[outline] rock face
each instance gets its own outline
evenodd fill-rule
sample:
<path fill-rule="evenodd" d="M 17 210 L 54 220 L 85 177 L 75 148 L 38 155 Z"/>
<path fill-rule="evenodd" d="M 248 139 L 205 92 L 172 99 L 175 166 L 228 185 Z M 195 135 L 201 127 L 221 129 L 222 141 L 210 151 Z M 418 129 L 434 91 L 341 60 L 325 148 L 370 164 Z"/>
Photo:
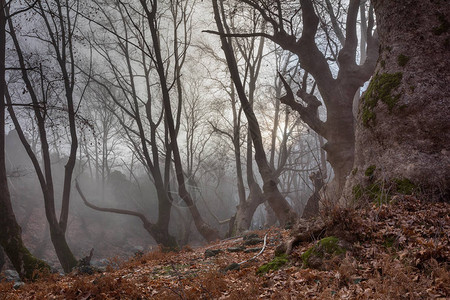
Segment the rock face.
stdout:
<path fill-rule="evenodd" d="M 360 99 L 356 131 L 356 151 L 353 171 L 348 179 L 342 200 L 350 201 L 364 197 L 374 200 L 382 200 L 397 192 L 402 193 L 420 192 L 430 199 L 449 199 L 450 195 L 450 43 L 450 6 L 447 1 L 431 1 L 413 0 L 397 1 L 379 0 L 373 1 L 377 17 L 377 25 L 380 43 L 380 55 L 374 75 L 367 90 Z"/>

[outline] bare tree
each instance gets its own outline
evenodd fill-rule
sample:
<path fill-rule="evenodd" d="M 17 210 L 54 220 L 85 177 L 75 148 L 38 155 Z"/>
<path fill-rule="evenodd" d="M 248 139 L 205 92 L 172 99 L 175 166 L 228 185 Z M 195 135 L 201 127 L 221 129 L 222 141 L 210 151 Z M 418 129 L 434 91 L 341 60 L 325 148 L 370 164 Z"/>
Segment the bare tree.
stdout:
<path fill-rule="evenodd" d="M 186 52 L 190 44 L 190 17 L 193 4 L 189 1 L 170 1 L 159 11 L 156 3 L 124 3 L 118 1 L 105 7 L 101 2 L 95 2 L 106 23 L 94 22 L 113 36 L 115 45 L 95 40 L 91 42 L 96 51 L 107 63 L 112 76 L 108 78 L 99 73 L 93 80 L 108 91 L 110 98 L 120 110 L 116 114 L 139 159 L 145 166 L 156 188 L 158 196 L 158 221 L 152 228 L 151 234 L 158 243 L 170 246 L 177 244 L 169 234 L 168 229 L 173 199 L 170 193 L 170 179 L 171 167 L 174 163 L 178 182 L 179 194 L 187 204 L 199 232 L 208 240 L 216 239 L 219 234 L 204 222 L 195 204 L 186 189 L 180 153 L 177 142 L 182 110 L 183 91 L 181 80 L 181 71 L 184 64 Z M 163 39 L 159 31 L 163 29 L 161 23 L 173 36 L 172 42 Z M 172 101 L 176 97 L 176 109 L 172 111 Z M 115 19 L 110 17 L 110 13 L 117 14 L 119 22 Z M 137 87 L 144 82 L 145 88 L 143 92 Z M 111 87 L 119 91 L 119 95 L 115 95 L 111 91 Z M 157 82 L 153 83 L 156 76 Z"/>
<path fill-rule="evenodd" d="M 335 195 L 341 194 L 347 175 L 351 172 L 354 155 L 354 118 L 352 112 L 353 99 L 356 92 L 372 75 L 378 55 L 378 47 L 377 38 L 373 31 L 374 17 L 371 9 L 369 13 L 366 38 L 367 42 L 366 59 L 362 66 L 356 63 L 358 41 L 357 34 L 357 18 L 361 0 L 353 0 L 349 2 L 345 27 L 345 37 L 338 25 L 338 21 L 332 10 L 331 1 L 326 1 L 332 27 L 340 41 L 336 43 L 329 39 L 325 47 L 331 54 L 330 58 L 324 54 L 316 41 L 318 30 L 324 23 L 320 19 L 313 1 L 309 0 L 301 0 L 299 5 L 290 1 L 273 1 L 273 5 L 268 5 L 264 0 L 243 0 L 243 2 L 254 8 L 266 21 L 272 29 L 272 33 L 242 33 L 234 34 L 218 33 L 233 37 L 244 37 L 261 36 L 273 41 L 284 49 L 296 54 L 303 69 L 309 74 L 313 76 L 327 111 L 327 118 L 325 122 L 319 118 L 318 109 L 322 102 L 314 95 L 306 93 L 304 89 L 299 89 L 296 95 L 303 101 L 298 103 L 290 86 L 286 84 L 287 95 L 281 100 L 299 113 L 302 120 L 321 136 L 327 139 L 324 149 L 327 153 L 327 158 L 334 170 L 337 189 Z M 294 23 L 298 18 L 301 11 L 302 29 L 301 36 L 297 37 L 297 27 Z M 335 67 L 339 68 L 338 76 L 333 76 L 333 70 L 330 66 L 329 60 L 335 61 Z M 325 28 L 325 37 L 329 37 L 329 31 Z"/>
<path fill-rule="evenodd" d="M 176 176 L 178 184 L 178 192 L 180 196 L 185 202 L 188 205 L 198 232 L 207 240 L 213 240 L 218 238 L 218 232 L 209 226 L 203 219 L 199 211 L 186 187 L 181 158 L 177 140 L 177 129 L 175 125 L 172 108 L 170 92 L 170 87 L 165 70 L 165 66 L 162 55 L 162 51 L 160 43 L 160 36 L 158 32 L 158 21 L 157 17 L 158 1 L 156 0 L 150 2 L 150 6 L 145 0 L 139 0 L 147 18 L 153 46 L 153 58 L 155 62 L 155 66 L 159 78 L 163 104 L 165 121 L 169 132 L 170 142 L 175 168 Z M 178 6 L 184 2 L 178 1 L 174 1 Z"/>
<path fill-rule="evenodd" d="M 78 264 L 67 243 L 65 235 L 68 223 L 70 194 L 73 170 L 75 165 L 78 143 L 78 139 L 75 124 L 77 104 L 74 99 L 75 75 L 74 30 L 77 21 L 79 1 L 66 2 L 44 3 L 38 1 L 34 11 L 37 17 L 43 22 L 44 30 L 40 32 L 35 32 L 35 38 L 51 48 L 51 57 L 57 67 L 61 81 L 47 82 L 45 76 L 42 64 L 38 67 L 39 87 L 32 83 L 30 76 L 30 69 L 27 65 L 24 56 L 13 22 L 9 18 L 9 28 L 22 74 L 22 78 L 31 99 L 40 137 L 43 166 L 41 166 L 37 157 L 25 137 L 24 133 L 12 107 L 12 101 L 7 92 L 7 101 L 11 108 L 10 114 L 22 142 L 31 159 L 39 180 L 44 197 L 46 217 L 49 224 L 52 242 L 61 265 L 65 272 L 69 272 Z M 70 147 L 68 158 L 65 168 L 60 215 L 58 220 L 55 204 L 54 180 L 51 168 L 51 158 L 48 139 L 47 126 L 52 108 L 49 97 L 54 97 L 58 99 L 64 99 L 63 106 L 55 110 L 65 112 L 68 120 Z"/>
<path fill-rule="evenodd" d="M 36 277 L 36 272 L 48 268 L 47 264 L 33 256 L 25 246 L 22 240 L 21 233 L 21 228 L 17 221 L 12 207 L 10 194 L 8 186 L 5 156 L 5 94 L 6 90 L 5 69 L 6 33 L 6 21 L 9 16 L 7 4 L 2 0 L 0 2 L 0 226 L 2 229 L 0 233 L 0 271 L 5 261 L 3 251 L 3 249 L 21 278 L 30 280 Z"/>
<path fill-rule="evenodd" d="M 293 221 L 297 216 L 288 203 L 281 194 L 277 186 L 278 181 L 268 163 L 263 144 L 260 127 L 244 89 L 240 76 L 233 50 L 226 36 L 221 14 L 221 10 L 217 1 L 213 0 L 214 16 L 219 33 L 223 51 L 226 57 L 229 70 L 242 106 L 247 119 L 251 138 L 255 149 L 255 160 L 258 166 L 263 182 L 263 189 L 264 195 L 282 224 Z"/>

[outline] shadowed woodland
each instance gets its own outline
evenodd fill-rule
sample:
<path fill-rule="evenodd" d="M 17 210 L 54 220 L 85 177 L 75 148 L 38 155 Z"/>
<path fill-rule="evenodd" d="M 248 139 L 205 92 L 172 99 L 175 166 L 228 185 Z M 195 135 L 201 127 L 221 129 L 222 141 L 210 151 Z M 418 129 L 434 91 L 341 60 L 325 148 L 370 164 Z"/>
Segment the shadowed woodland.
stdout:
<path fill-rule="evenodd" d="M 450 107 L 450 6 L 447 1 L 325 0 L 209 0 L 100 0 L 0 1 L 0 251 L 0 299 L 38 298 L 85 299 L 307 299 L 445 299 L 449 292 Z"/>

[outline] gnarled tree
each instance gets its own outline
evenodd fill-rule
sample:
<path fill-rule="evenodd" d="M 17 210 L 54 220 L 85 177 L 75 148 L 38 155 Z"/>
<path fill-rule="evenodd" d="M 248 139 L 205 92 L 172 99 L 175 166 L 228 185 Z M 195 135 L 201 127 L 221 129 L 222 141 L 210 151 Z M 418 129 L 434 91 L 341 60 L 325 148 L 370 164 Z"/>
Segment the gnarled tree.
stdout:
<path fill-rule="evenodd" d="M 448 83 L 450 79 L 450 7 L 446 1 L 430 1 L 408 0 L 400 2 L 382 0 L 374 0 L 381 51 L 375 74 L 360 101 L 356 137 L 356 152 L 354 170 L 346 186 L 344 195 L 346 200 L 366 198 L 381 201 L 387 200 L 395 193 L 407 194 L 421 192 L 429 199 L 439 199 L 448 200 L 450 195 L 450 87 Z"/>
<path fill-rule="evenodd" d="M 251 37 L 257 35 L 273 41 L 284 49 L 296 54 L 302 68 L 313 77 L 327 110 L 326 122 L 319 118 L 318 109 L 322 102 L 315 95 L 307 93 L 301 88 L 294 94 L 286 84 L 287 95 L 282 98 L 282 102 L 290 106 L 298 112 L 303 121 L 321 136 L 327 139 L 324 149 L 327 153 L 327 158 L 334 170 L 336 187 L 335 196 L 340 194 L 344 186 L 346 177 L 351 172 L 354 155 L 354 119 L 352 111 L 353 100 L 356 92 L 372 75 L 378 56 L 378 47 L 377 38 L 373 31 L 374 18 L 370 10 L 368 15 L 366 37 L 366 58 L 363 64 L 357 65 L 357 49 L 358 45 L 357 30 L 357 20 L 361 0 L 350 0 L 348 8 L 344 34 L 335 15 L 330 1 L 326 1 L 326 5 L 334 32 L 339 42 L 329 41 L 326 46 L 322 46 L 317 43 L 318 30 L 323 27 L 326 38 L 330 36 L 330 32 L 319 17 L 315 3 L 310 0 L 300 0 L 300 5 L 292 1 L 273 0 L 270 5 L 265 0 L 241 0 L 252 7 L 264 18 L 271 29 L 271 32 L 229 34 L 223 33 L 224 36 L 239 37 Z M 297 26 L 293 22 L 298 16 L 301 11 L 302 28 L 300 37 L 297 36 Z M 331 56 L 327 57 L 323 52 L 323 48 L 329 49 Z M 332 67 L 328 61 L 333 60 L 337 63 Z M 333 68 L 338 69 L 337 75 L 333 75 Z M 302 101 L 299 103 L 296 96 Z"/>

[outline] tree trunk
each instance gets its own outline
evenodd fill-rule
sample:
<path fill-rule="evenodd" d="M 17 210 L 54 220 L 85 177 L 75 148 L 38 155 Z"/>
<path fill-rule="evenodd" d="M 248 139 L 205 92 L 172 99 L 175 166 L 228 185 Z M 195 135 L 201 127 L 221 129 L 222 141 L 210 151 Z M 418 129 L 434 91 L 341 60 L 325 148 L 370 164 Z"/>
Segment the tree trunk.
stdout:
<path fill-rule="evenodd" d="M 250 228 L 253 216 L 257 208 L 260 204 L 264 202 L 264 198 L 263 194 L 259 186 L 256 182 L 249 187 L 250 192 L 246 201 L 242 202 L 237 206 L 237 210 L 234 218 L 234 222 L 229 224 L 233 227 L 231 235 L 233 236 L 238 235 L 246 231 Z"/>
<path fill-rule="evenodd" d="M 405 0 L 400 3 L 396 1 L 378 0 L 373 1 L 377 18 L 380 46 L 380 54 L 375 73 L 367 90 L 360 100 L 356 137 L 356 149 L 354 168 L 346 186 L 343 200 L 358 200 L 362 198 L 380 201 L 389 200 L 394 193 L 407 194 L 420 192 L 429 199 L 449 199 L 450 179 L 450 92 L 450 7 L 446 1 L 433 1 Z"/>
<path fill-rule="evenodd" d="M 3 248 L 0 245 L 0 272 L 1 272 L 6 261 L 5 258 L 5 256 Z"/>
<path fill-rule="evenodd" d="M 266 212 L 266 216 L 264 224 L 264 228 L 268 228 L 275 225 L 277 221 L 277 219 L 275 213 L 268 203 L 266 201 L 264 204 Z"/>
<path fill-rule="evenodd" d="M 344 187 L 347 175 L 351 172 L 354 158 L 354 119 L 352 111 L 352 102 L 348 99 L 352 99 L 349 95 L 349 98 L 345 98 L 335 107 L 328 112 L 327 122 L 325 124 L 326 135 L 327 141 L 323 147 L 327 154 L 327 159 L 334 171 L 334 177 L 331 182 L 327 185 L 326 196 L 327 200 L 337 200 L 341 194 Z M 352 93 L 353 89 L 348 91 L 348 95 Z"/>
<path fill-rule="evenodd" d="M 50 234 L 53 245 L 59 261 L 65 273 L 69 273 L 76 265 L 77 267 L 78 262 L 74 256 L 67 243 L 66 239 L 65 232 L 60 229 L 50 225 Z"/>
<path fill-rule="evenodd" d="M 294 222 L 297 217 L 297 215 L 278 189 L 277 184 L 278 179 L 274 176 L 274 172 L 270 167 L 268 163 L 263 144 L 259 124 L 252 108 L 249 102 L 242 83 L 240 77 L 233 51 L 225 36 L 224 30 L 217 0 L 213 0 L 214 15 L 219 32 L 222 46 L 227 62 L 230 73 L 236 88 L 237 93 L 248 122 L 248 126 L 255 151 L 255 160 L 258 166 L 259 172 L 263 181 L 263 192 L 268 202 L 276 214 L 281 225 L 288 223 Z"/>
<path fill-rule="evenodd" d="M 21 278 L 22 279 L 33 279 L 35 275 L 35 271 L 42 270 L 48 268 L 47 264 L 33 256 L 24 245 L 21 236 L 21 229 L 17 221 L 11 204 L 11 200 L 8 186 L 5 161 L 5 90 L 6 86 L 5 77 L 5 56 L 6 34 L 5 28 L 6 24 L 6 17 L 4 12 L 5 0 L 0 1 L 0 92 L 0 229 L 0 251 L 3 253 L 2 247 Z M 1 265 L 3 267 L 4 260 Z"/>
<path fill-rule="evenodd" d="M 302 218 L 306 218 L 306 219 L 314 217 L 319 215 L 319 205 L 320 195 L 319 193 L 324 184 L 324 180 L 323 173 L 319 171 L 320 172 L 312 173 L 310 176 L 311 181 L 312 181 L 314 188 L 313 194 L 309 197 L 308 201 L 304 209 L 302 214 Z"/>

